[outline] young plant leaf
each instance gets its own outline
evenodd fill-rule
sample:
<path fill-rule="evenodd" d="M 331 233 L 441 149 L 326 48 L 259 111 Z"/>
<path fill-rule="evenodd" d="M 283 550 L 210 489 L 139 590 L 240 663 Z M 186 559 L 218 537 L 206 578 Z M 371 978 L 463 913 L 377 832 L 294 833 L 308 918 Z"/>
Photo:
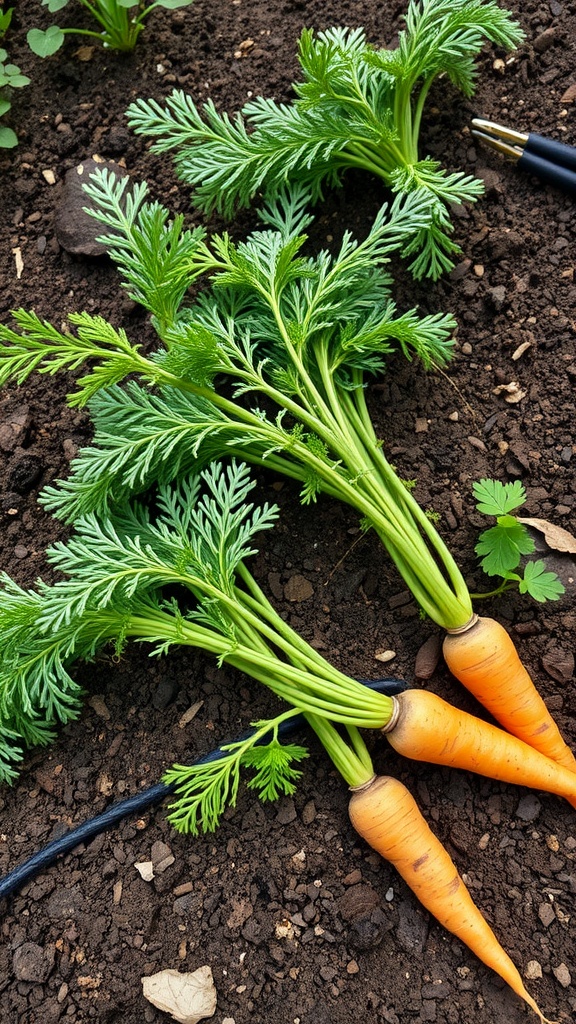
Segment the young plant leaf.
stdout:
<path fill-rule="evenodd" d="M 42 6 L 47 6 L 49 13 L 56 13 L 68 5 L 69 0 L 42 0 Z"/>
<path fill-rule="evenodd" d="M 484 514 L 495 516 L 504 516 L 523 505 L 526 499 L 526 495 L 524 487 L 520 481 L 504 484 L 497 480 L 483 478 L 473 484 L 473 493 L 477 501 L 477 509 Z"/>
<path fill-rule="evenodd" d="M 475 547 L 476 554 L 483 556 L 481 563 L 483 569 L 486 574 L 492 576 L 505 576 L 509 572 L 517 567 L 520 561 L 521 555 L 533 552 L 535 545 L 527 530 L 512 516 L 500 516 L 497 525 L 483 532 L 480 537 Z"/>
<path fill-rule="evenodd" d="M 321 197 L 325 184 L 338 185 L 347 167 L 361 168 L 381 178 L 394 192 L 419 193 L 427 202 L 431 220 L 417 232 L 402 254 L 415 256 L 410 266 L 415 277 L 429 276 L 436 278 L 453 266 L 452 256 L 460 250 L 454 240 L 449 205 L 474 201 L 483 191 L 483 182 L 462 172 L 447 173 L 435 159 L 419 159 L 418 144 L 421 117 L 432 80 L 443 74 L 469 97 L 473 92 L 476 74 L 475 59 L 486 39 L 510 49 L 524 38 L 520 27 L 492 0 L 411 0 L 396 49 L 375 50 L 362 28 L 333 27 L 318 33 L 307 27 L 301 33 L 298 57 L 302 72 L 301 80 L 292 84 L 296 99 L 289 105 L 261 96 L 249 101 L 234 118 L 220 114 L 210 100 L 200 109 L 180 90 L 167 97 L 165 110 L 155 101 L 138 100 L 127 110 L 130 123 L 136 132 L 158 137 L 152 147 L 161 152 L 175 147 L 179 177 L 194 189 L 194 202 L 207 213 L 216 209 L 228 216 L 239 206 L 248 206 L 256 195 L 271 197 L 287 184 L 303 183 L 310 191 L 313 202 Z"/>
<path fill-rule="evenodd" d="M 309 756 L 306 748 L 292 744 L 281 744 L 276 738 L 267 745 L 255 746 L 248 750 L 242 755 L 241 762 L 243 766 L 256 769 L 256 775 L 247 782 L 248 788 L 257 790 L 261 800 L 273 801 L 284 795 L 290 795 L 296 791 L 296 781 L 303 772 L 293 767 L 292 762 L 298 762 Z"/>
<path fill-rule="evenodd" d="M 13 130 L 5 126 L 0 126 L 0 149 L 6 149 L 13 148 L 18 145 L 18 140 L 17 136 Z"/>
<path fill-rule="evenodd" d="M 52 25 L 45 31 L 38 29 L 31 29 L 27 34 L 27 41 L 30 48 L 37 56 L 44 58 L 52 55 L 60 49 L 64 42 L 64 34 L 58 26 Z"/>
<path fill-rule="evenodd" d="M 547 571 L 543 560 L 535 560 L 527 563 L 524 570 L 524 577 L 519 584 L 520 593 L 527 593 L 537 601 L 543 603 L 549 600 L 558 600 L 566 590 L 555 572 Z"/>

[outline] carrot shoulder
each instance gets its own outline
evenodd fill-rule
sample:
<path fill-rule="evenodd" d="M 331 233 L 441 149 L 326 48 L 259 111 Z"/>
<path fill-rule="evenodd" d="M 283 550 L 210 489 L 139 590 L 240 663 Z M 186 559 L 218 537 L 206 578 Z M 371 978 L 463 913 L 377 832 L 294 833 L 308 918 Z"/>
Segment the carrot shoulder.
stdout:
<path fill-rule="evenodd" d="M 463 769 L 501 781 L 546 791 L 564 797 L 576 808 L 576 773 L 552 760 L 519 739 L 500 728 L 452 706 L 433 692 L 415 689 L 407 691 L 391 699 L 395 702 L 398 712 L 383 731 L 395 750 L 409 758 Z"/>
<path fill-rule="evenodd" d="M 535 1012 L 543 1024 L 550 1024 L 524 986 L 518 970 L 497 939 L 485 918 L 474 903 L 449 854 L 431 830 L 410 793 L 402 783 L 392 777 L 376 777 L 364 787 L 354 792 L 349 805 L 350 819 L 355 830 L 379 853 L 393 865 L 426 909 L 449 931 L 458 937 L 486 965 L 497 973 Z"/>
<path fill-rule="evenodd" d="M 476 698 L 506 730 L 557 762 L 576 772 L 576 758 L 565 742 L 529 674 L 522 664 L 512 640 L 502 625 L 492 618 L 479 618 L 466 631 L 446 635 L 443 647 L 444 657 L 451 672 Z"/>

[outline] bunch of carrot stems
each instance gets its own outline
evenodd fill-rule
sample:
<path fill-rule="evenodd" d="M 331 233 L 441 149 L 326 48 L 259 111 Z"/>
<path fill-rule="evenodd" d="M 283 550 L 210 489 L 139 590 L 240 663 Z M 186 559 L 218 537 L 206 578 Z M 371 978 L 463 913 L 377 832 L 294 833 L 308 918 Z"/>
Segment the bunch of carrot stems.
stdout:
<path fill-rule="evenodd" d="M 186 460 L 201 464 L 216 455 L 234 454 L 300 481 L 350 504 L 377 534 L 424 612 L 449 633 L 443 648 L 449 667 L 514 737 L 492 727 L 479 760 L 477 732 L 467 733 L 467 720 L 456 717 L 466 739 L 450 763 L 482 772 L 482 760 L 494 777 L 550 789 L 574 801 L 575 761 L 519 659 L 505 630 L 492 620 L 478 619 L 459 568 L 435 528 L 385 457 L 367 409 L 364 377 L 387 338 L 397 338 L 405 351 L 420 339 L 412 314 L 394 321 L 391 305 L 382 306 L 382 288 L 375 279 L 373 261 L 383 264 L 424 214 L 410 199 L 380 218 L 365 243 L 353 244 L 348 236 L 333 262 L 324 254 L 315 261 L 301 257 L 306 218 L 292 197 L 267 212 L 273 228 L 254 233 L 248 243 L 234 245 L 227 236 L 215 237 L 210 246 L 183 231 L 181 221 L 171 225 L 157 204 L 145 204 L 143 194 L 125 210 L 122 201 L 124 185 L 104 175 L 97 177 L 91 192 L 99 216 L 113 233 L 106 237 L 132 294 L 150 309 L 164 349 L 148 357 L 102 321 L 84 314 L 70 318 L 79 325 L 78 336 L 63 334 L 30 314 L 15 314 L 19 332 L 3 328 L 5 376 L 24 379 L 34 366 L 49 372 L 95 360 L 98 369 L 80 381 L 81 397 L 91 400 L 96 419 L 95 445 L 78 458 L 71 481 L 47 493 L 47 505 L 63 512 L 94 487 L 95 466 L 107 466 L 106 484 L 129 492 L 179 473 Z M 397 787 L 374 782 L 371 761 L 357 727 L 373 723 L 341 719 L 336 705 L 319 716 L 302 695 L 307 661 L 301 649 L 277 694 L 304 710 L 343 778 L 357 791 L 352 801 L 354 825 L 415 884 L 414 878 L 381 836 L 389 829 L 364 824 L 358 807 L 376 792 L 378 804 L 385 789 L 395 793 L 394 809 L 400 804 Z M 410 745 L 399 748 L 413 757 L 440 757 L 429 735 L 444 739 L 447 725 L 434 719 L 435 709 L 425 703 L 426 741 L 415 746 L 417 715 L 405 699 Z M 344 326 L 329 305 L 339 293 L 339 274 L 364 315 L 353 325 L 357 332 L 356 349 L 351 340 L 349 308 L 343 310 Z M 143 266 L 153 227 L 170 262 L 176 296 L 171 307 L 161 283 L 167 267 L 155 251 L 156 266 Z M 237 402 L 216 385 L 221 378 L 242 393 L 258 393 L 280 409 L 276 418 Z M 123 446 L 137 448 L 143 425 L 149 443 L 157 428 L 156 447 L 143 454 L 139 468 L 113 465 Z M 203 273 L 211 275 L 213 292 L 185 311 L 178 310 L 188 284 Z M 441 911 L 415 888 L 420 897 L 438 918 L 480 954 L 485 940 L 456 926 L 446 908 Z M 169 421 L 171 405 L 182 436 L 161 452 L 159 420 Z M 487 751 L 496 744 L 501 758 L 503 738 L 517 743 L 505 776 Z M 436 320 L 419 333 L 429 341 L 435 330 L 440 353 L 449 323 Z M 544 1020 L 519 979 L 501 966 L 496 968 Z M 253 656 L 227 659 L 266 683 Z M 530 746 L 537 761 L 531 781 L 519 770 Z M 369 300 L 379 300 L 384 323 L 377 326 L 366 312 Z M 118 382 L 136 372 L 146 387 L 131 384 L 119 393 Z M 263 607 L 252 583 L 244 576 L 254 609 Z M 456 883 L 454 873 L 443 890 L 443 902 Z M 286 414 L 296 426 L 287 431 L 282 419 Z M 157 387 L 160 403 L 149 394 L 150 383 Z M 398 727 L 393 724 L 388 737 L 394 745 Z M 330 720 L 344 723 L 345 738 Z M 380 724 L 390 725 L 391 707 Z"/>

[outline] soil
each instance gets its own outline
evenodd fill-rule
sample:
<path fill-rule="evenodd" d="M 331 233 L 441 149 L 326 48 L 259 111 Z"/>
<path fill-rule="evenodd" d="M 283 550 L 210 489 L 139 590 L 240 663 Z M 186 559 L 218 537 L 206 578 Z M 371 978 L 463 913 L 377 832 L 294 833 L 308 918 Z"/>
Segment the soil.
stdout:
<path fill-rule="evenodd" d="M 175 835 L 160 808 L 123 823 L 65 857 L 0 905 L 0 1014 L 5 1024 L 158 1023 L 169 1018 L 144 1000 L 140 978 L 162 969 L 212 968 L 218 996 L 216 1024 L 346 1024 L 355 1017 L 391 1024 L 520 1024 L 530 1012 L 468 950 L 431 920 L 393 871 L 356 838 L 347 818 L 347 791 L 314 742 L 296 796 L 263 806 L 245 791 L 216 834 L 194 839 Z M 439 514 L 439 527 L 474 590 L 485 587 L 473 550 L 481 518 L 474 510 L 470 483 L 483 476 L 522 481 L 528 493 L 527 513 L 575 530 L 575 457 L 576 302 L 573 199 L 523 174 L 474 142 L 468 127 L 474 115 L 570 141 L 576 137 L 576 2 L 509 2 L 526 31 L 527 43 L 510 59 L 492 47 L 480 58 L 477 94 L 470 102 L 440 82 L 431 96 L 421 150 L 484 178 L 487 194 L 474 206 L 456 211 L 456 235 L 464 253 L 450 278 L 416 285 L 399 266 L 395 294 L 400 306 L 453 311 L 459 322 L 456 357 L 446 372 L 426 375 L 419 366 L 397 363 L 370 390 L 371 412 L 402 477 L 415 480 L 418 500 Z M 175 85 L 232 113 L 258 92 L 288 102 L 296 72 L 295 43 L 303 26 L 363 25 L 375 45 L 391 42 L 405 6 L 388 0 L 221 0 L 152 15 L 133 55 L 78 51 L 79 38 L 68 37 L 64 50 L 42 63 L 25 49 L 25 29 L 50 20 L 33 0 L 21 0 L 8 41 L 11 57 L 33 81 L 13 96 L 12 122 L 21 144 L 0 156 L 3 201 L 0 310 L 5 324 L 13 307 L 30 307 L 59 324 L 70 311 L 100 312 L 135 338 L 151 335 L 144 316 L 127 301 L 108 258 L 72 257 L 56 242 L 54 219 L 66 172 L 94 154 L 121 161 L 135 178 L 148 180 L 153 196 L 198 223 L 167 156 L 155 156 L 125 127 L 124 110 L 136 96 L 163 98 Z M 193 758 L 241 732 L 272 703 L 252 682 L 196 653 L 174 653 L 160 663 L 131 648 L 118 664 L 107 658 L 77 672 L 89 695 L 84 712 L 49 749 L 30 751 L 16 785 L 0 792 L 0 872 L 5 873 L 52 839 L 116 801 L 156 782 L 173 761 Z M 576 1012 L 576 918 L 574 914 L 576 831 L 573 810 L 559 799 L 400 759 L 380 745 L 373 750 L 378 768 L 404 780 L 456 861 L 474 896 L 550 1018 L 569 1022 Z M 286 619 L 341 669 L 364 678 L 381 674 L 380 651 L 396 652 L 384 670 L 413 680 L 417 652 L 439 630 L 419 620 L 416 608 L 372 535 L 361 536 L 353 512 L 327 500 L 303 509 L 293 486 L 262 474 L 258 492 L 282 504 L 281 523 L 263 538 L 253 571 Z M 65 532 L 36 502 L 46 482 L 66 475 L 69 460 L 90 435 L 88 417 L 64 404 L 72 381 L 37 376 L 23 387 L 6 386 L 0 395 L 0 566 L 24 586 L 46 572 L 44 549 Z M 576 639 L 573 558 L 547 552 L 567 588 L 562 600 L 542 606 L 515 595 L 482 606 L 505 623 L 569 742 L 576 743 L 572 667 Z M 312 239 L 322 245 L 345 229 L 365 233 L 384 197 L 379 182 L 351 174 L 319 208 Z M 427 686 L 466 709 L 480 712 L 440 663 Z M 148 883 L 134 865 L 169 854 L 174 861 Z M 513 382 L 525 393 L 515 404 L 494 389 Z M 254 224 L 253 213 L 243 213 L 230 228 L 240 236 Z M 183 729 L 181 716 L 198 700 L 203 706 Z"/>

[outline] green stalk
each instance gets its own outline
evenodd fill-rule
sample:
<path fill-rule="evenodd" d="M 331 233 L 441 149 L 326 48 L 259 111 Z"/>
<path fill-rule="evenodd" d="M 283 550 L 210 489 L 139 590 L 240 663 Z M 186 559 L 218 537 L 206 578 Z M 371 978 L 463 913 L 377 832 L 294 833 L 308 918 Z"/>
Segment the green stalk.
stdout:
<path fill-rule="evenodd" d="M 261 631 L 248 629 L 235 640 L 212 629 L 151 608 L 148 614 L 130 614 L 122 624 L 122 635 L 135 637 L 143 641 L 164 640 L 204 649 L 259 681 L 300 711 L 310 711 L 343 723 L 368 728 L 382 728 L 392 715 L 393 703 L 389 697 L 374 692 L 324 662 L 322 675 L 315 671 L 315 656 L 310 658 L 310 668 L 303 667 L 304 655 L 300 644 L 292 649 L 284 638 L 264 625 Z M 118 614 L 101 612 L 103 622 L 109 617 L 111 628 L 109 635 L 113 636 L 118 634 Z M 289 663 L 283 662 L 261 635 L 267 633 L 277 649 L 289 659 Z M 224 607 L 229 607 L 229 601 L 221 592 L 218 598 Z M 241 605 L 237 606 L 241 616 Z"/>
<path fill-rule="evenodd" d="M 402 485 L 381 452 L 367 412 L 357 417 L 345 389 L 337 388 L 328 354 L 321 342 L 316 343 L 314 354 L 324 389 L 323 396 L 312 382 L 304 361 L 293 345 L 281 312 L 279 297 L 259 287 L 258 292 L 272 311 L 284 345 L 304 385 L 308 401 L 305 412 L 313 418 L 315 431 L 350 471 L 358 473 L 351 502 L 345 497 L 342 478 L 337 478 L 341 487 L 340 496 L 369 519 L 381 537 L 387 549 L 420 605 L 432 619 L 446 628 L 460 627 L 468 621 L 472 613 L 471 603 L 465 583 L 455 562 L 439 535 L 406 488 L 400 504 L 392 497 Z M 287 407 L 286 397 L 278 393 L 270 396 L 282 407 Z M 359 406 L 366 403 L 361 387 L 357 402 Z M 437 557 L 447 574 L 450 584 L 436 562 Z M 370 506 L 359 500 L 358 493 L 371 502 Z M 361 431 L 361 437 L 352 433 L 355 426 Z M 302 409 L 294 413 L 302 419 Z"/>
<path fill-rule="evenodd" d="M 357 729 L 352 728 L 347 730 L 353 745 L 348 744 L 330 721 L 312 714 L 307 713 L 305 717 L 309 725 L 314 731 L 339 772 L 350 787 L 357 787 L 365 785 L 375 774 L 369 753 Z"/>

